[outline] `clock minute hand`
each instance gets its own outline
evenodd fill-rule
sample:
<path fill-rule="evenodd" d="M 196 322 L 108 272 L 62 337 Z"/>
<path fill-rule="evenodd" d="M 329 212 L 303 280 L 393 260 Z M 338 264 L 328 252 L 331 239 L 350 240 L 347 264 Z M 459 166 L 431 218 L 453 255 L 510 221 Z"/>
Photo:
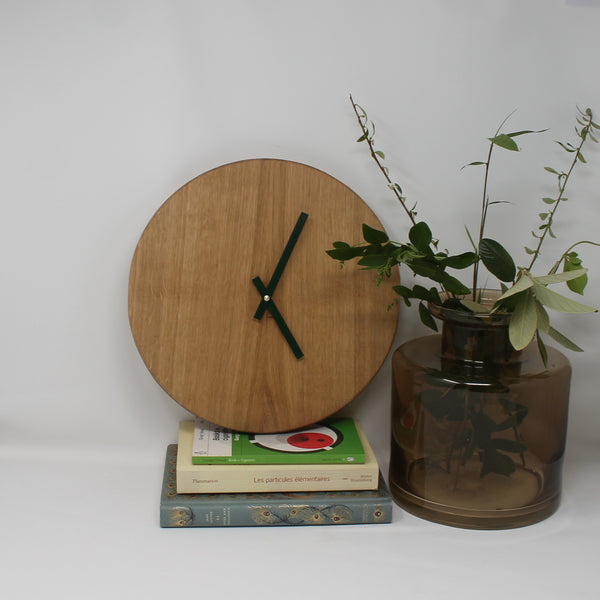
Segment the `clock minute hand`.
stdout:
<path fill-rule="evenodd" d="M 255 277 L 252 281 L 259 292 L 262 296 L 261 305 L 265 304 L 265 310 L 269 310 L 274 319 L 297 359 L 301 359 L 304 355 L 273 300 L 268 292 L 268 290 L 264 285 L 260 277 Z"/>
<path fill-rule="evenodd" d="M 264 295 L 272 296 L 290 257 L 308 217 L 307 213 L 301 212 L 301 213 L 292 232 L 284 249 L 267 287 Z M 254 318 L 259 320 L 263 318 L 264 313 L 267 308 L 267 303 L 263 297 L 255 313 Z"/>

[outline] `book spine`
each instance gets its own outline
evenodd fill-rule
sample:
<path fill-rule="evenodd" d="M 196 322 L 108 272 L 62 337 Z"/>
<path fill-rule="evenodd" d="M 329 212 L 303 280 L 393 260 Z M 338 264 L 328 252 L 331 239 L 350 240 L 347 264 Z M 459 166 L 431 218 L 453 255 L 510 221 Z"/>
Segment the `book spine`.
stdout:
<path fill-rule="evenodd" d="M 378 488 L 379 471 L 377 463 L 369 465 L 330 465 L 317 467 L 313 469 L 300 469 L 298 465 L 282 467 L 261 465 L 263 468 L 230 465 L 226 466 L 210 465 L 203 468 L 197 464 L 190 468 L 177 466 L 177 493 L 182 494 L 213 493 L 268 492 L 317 491 L 372 490 Z"/>
<path fill-rule="evenodd" d="M 319 503 L 313 504 L 293 503 L 260 503 L 228 503 L 224 501 L 208 501 L 204 499 L 196 504 L 192 500 L 180 502 L 179 497 L 175 506 L 161 506 L 160 519 L 160 527 L 197 527 L 260 526 L 291 526 L 391 523 L 392 503 L 390 499 L 345 498 L 338 503 L 334 500 L 329 504 Z"/>

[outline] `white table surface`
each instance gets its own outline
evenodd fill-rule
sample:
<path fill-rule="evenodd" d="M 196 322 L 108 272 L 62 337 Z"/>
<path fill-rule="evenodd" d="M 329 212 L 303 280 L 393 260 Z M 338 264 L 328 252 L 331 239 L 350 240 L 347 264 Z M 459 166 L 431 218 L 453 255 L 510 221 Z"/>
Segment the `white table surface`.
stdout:
<path fill-rule="evenodd" d="M 262 598 L 361 598 L 386 595 L 399 598 L 432 598 L 598 599 L 597 573 L 600 520 L 598 514 L 600 446 L 581 446 L 572 443 L 566 460 L 563 501 L 557 513 L 542 523 L 520 529 L 488 532 L 456 529 L 423 521 L 395 507 L 392 524 L 337 526 L 160 529 L 158 518 L 164 449 L 142 454 L 135 450 L 61 449 L 42 451 L 4 448 L 0 457 L 3 491 L 0 500 L 0 525 L 3 538 L 0 565 L 2 597 L 12 600 L 42 598 L 90 599 L 187 597 Z"/>

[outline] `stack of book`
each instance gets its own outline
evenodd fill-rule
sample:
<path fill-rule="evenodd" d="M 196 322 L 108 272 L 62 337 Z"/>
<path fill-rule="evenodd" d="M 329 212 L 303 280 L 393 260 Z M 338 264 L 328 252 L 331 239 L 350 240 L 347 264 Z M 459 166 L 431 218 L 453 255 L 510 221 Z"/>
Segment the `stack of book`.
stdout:
<path fill-rule="evenodd" d="M 358 524 L 390 523 L 392 511 L 392 500 L 371 447 L 359 422 L 350 418 L 333 418 L 311 427 L 286 433 L 268 434 L 245 434 L 212 425 L 201 419 L 180 422 L 178 444 L 168 445 L 160 506 L 160 527 L 259 526 Z"/>

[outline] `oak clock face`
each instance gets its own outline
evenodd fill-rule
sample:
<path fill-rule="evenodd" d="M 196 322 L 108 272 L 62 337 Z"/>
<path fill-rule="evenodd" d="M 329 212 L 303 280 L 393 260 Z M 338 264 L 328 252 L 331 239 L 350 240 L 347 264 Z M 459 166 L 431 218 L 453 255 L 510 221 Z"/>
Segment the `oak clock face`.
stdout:
<path fill-rule="evenodd" d="M 216 424 L 236 430 L 257 433 L 280 432 L 307 426 L 333 414 L 356 397 L 378 371 L 390 348 L 397 326 L 397 309 L 386 310 L 393 297 L 391 286 L 397 284 L 397 274 L 377 288 L 374 273 L 348 265 L 343 269 L 324 252 L 337 240 L 360 242 L 362 222 L 381 230 L 381 224 L 363 201 L 346 186 L 325 173 L 303 164 L 271 159 L 238 161 L 212 170 L 188 182 L 164 203 L 144 229 L 132 260 L 129 285 L 129 317 L 133 335 L 142 358 L 157 382 L 173 399 L 194 414 Z"/>

